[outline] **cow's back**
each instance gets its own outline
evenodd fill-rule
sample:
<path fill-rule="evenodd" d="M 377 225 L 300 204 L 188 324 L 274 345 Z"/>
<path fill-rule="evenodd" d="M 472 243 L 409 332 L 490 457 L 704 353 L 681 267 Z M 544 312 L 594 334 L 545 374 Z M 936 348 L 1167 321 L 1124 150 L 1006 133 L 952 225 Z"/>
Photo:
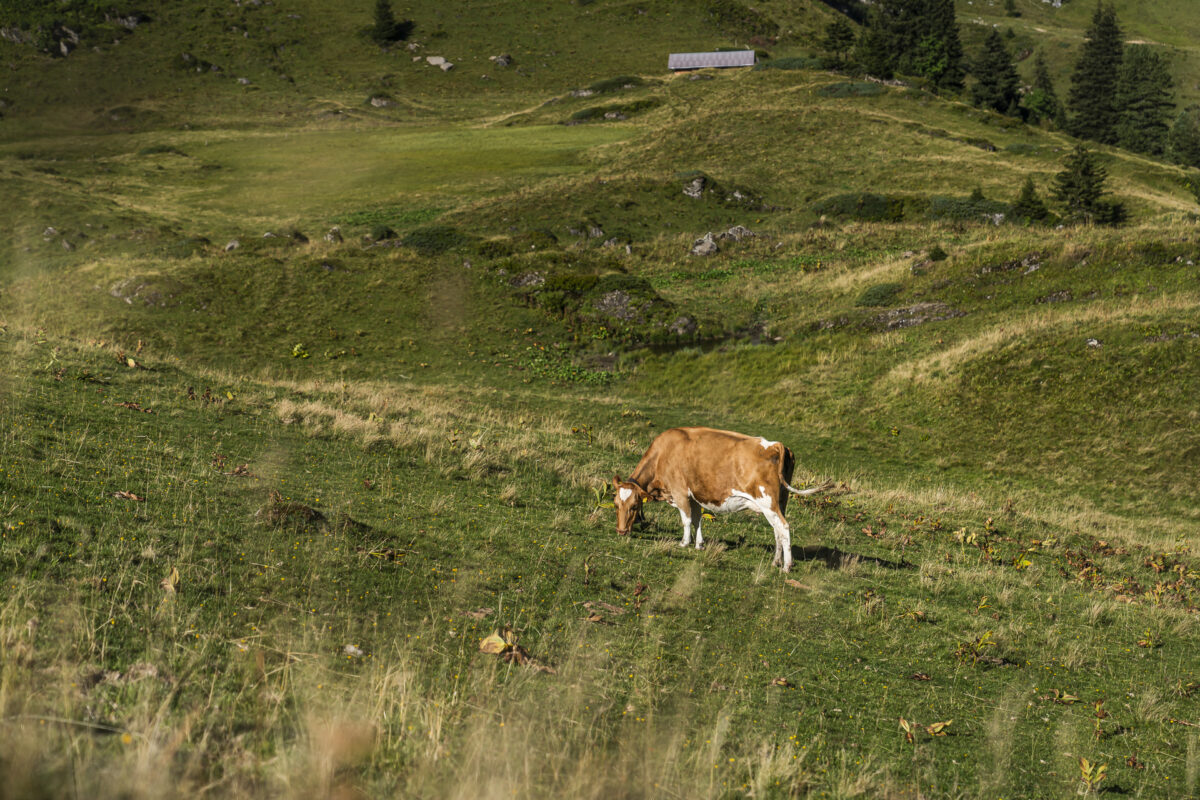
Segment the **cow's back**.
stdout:
<path fill-rule="evenodd" d="M 653 460 L 657 481 L 669 491 L 677 489 L 688 490 L 702 503 L 719 503 L 728 497 L 731 488 L 758 496 L 760 486 L 772 495 L 779 488 L 778 479 L 792 468 L 793 462 L 790 451 L 780 443 L 729 431 L 700 427 L 684 427 L 666 430 L 655 439 L 643 460 Z"/>

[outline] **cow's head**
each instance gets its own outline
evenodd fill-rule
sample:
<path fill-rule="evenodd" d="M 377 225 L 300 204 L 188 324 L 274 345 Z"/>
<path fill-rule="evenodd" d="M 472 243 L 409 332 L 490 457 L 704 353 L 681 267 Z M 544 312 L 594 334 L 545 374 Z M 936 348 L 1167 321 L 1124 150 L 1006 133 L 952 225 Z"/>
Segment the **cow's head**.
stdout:
<path fill-rule="evenodd" d="M 617 533 L 623 536 L 629 534 L 634 523 L 640 520 L 642 512 L 642 504 L 647 492 L 639 485 L 631 481 L 622 481 L 618 476 L 614 476 L 613 483 L 615 495 L 614 499 L 617 515 Z"/>

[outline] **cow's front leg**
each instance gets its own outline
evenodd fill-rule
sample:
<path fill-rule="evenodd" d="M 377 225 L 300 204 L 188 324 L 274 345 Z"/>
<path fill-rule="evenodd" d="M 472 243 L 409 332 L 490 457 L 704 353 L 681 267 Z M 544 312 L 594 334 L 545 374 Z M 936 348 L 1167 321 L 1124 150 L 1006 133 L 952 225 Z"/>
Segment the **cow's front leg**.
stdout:
<path fill-rule="evenodd" d="M 670 504 L 676 507 L 680 512 L 683 529 L 683 537 L 679 544 L 680 547 L 687 547 L 691 543 L 692 527 L 692 520 L 690 508 L 688 503 L 677 504 L 674 500 L 670 500 Z"/>
<path fill-rule="evenodd" d="M 703 511 L 699 503 L 693 499 L 690 500 L 690 512 L 691 522 L 695 529 L 695 545 L 696 549 L 702 549 L 704 544 L 701 528 L 703 517 L 702 515 Z"/>

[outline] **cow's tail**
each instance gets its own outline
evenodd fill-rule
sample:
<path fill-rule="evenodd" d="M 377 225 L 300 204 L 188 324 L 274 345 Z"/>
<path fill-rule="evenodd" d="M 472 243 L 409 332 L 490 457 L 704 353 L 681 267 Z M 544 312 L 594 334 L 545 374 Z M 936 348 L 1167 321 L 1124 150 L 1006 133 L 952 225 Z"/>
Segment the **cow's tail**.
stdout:
<path fill-rule="evenodd" d="M 785 481 L 782 483 L 790 493 L 801 496 L 807 496 L 826 491 L 835 487 L 836 483 L 833 481 L 829 481 L 822 485 L 803 490 L 797 490 Z"/>

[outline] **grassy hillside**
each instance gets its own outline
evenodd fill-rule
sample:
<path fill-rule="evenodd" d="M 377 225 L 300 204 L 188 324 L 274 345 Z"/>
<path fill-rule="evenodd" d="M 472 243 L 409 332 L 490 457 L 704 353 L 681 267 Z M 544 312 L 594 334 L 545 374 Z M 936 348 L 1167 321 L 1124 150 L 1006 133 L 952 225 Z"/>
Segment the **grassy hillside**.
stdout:
<path fill-rule="evenodd" d="M 1110 791 L 1151 798 L 1195 796 L 1200 778 L 1196 652 L 1200 350 L 1200 203 L 1179 167 L 1111 148 L 1096 150 L 1131 221 L 1118 228 L 1014 224 L 1009 206 L 1027 176 L 1044 200 L 1073 140 L 921 91 L 800 68 L 664 75 L 665 53 L 747 43 L 747 29 L 698 2 L 395 5 L 419 48 L 383 50 L 364 39 L 372 4 L 344 11 L 304 0 L 216 7 L 179 1 L 123 33 L 98 22 L 66 59 L 0 40 L 12 77 L 0 96 L 0 221 L 0 581 L 0 795 L 130 797 L 1057 797 Z M 657 432 L 685 423 L 737 429 L 784 441 L 797 453 L 797 482 L 836 481 L 836 490 L 790 506 L 796 568 L 786 577 L 771 567 L 769 526 L 749 514 L 704 521 L 706 550 L 679 549 L 677 512 L 657 505 L 628 539 L 616 536 L 610 480 L 628 473 Z M 981 25 L 1002 23 L 1066 70 L 1093 8 L 1019 1 L 1020 18 L 979 0 L 959 7 L 968 46 Z M 1127 33 L 1178 49 L 1181 91 L 1189 92 L 1186 3 L 1117 3 Z M 801 0 L 766 0 L 754 8 L 779 26 L 774 56 L 807 54 L 833 11 Z M 696 239 L 745 226 L 709 257 L 689 254 Z M 424 62 L 428 54 L 456 62 L 448 73 Z"/>

